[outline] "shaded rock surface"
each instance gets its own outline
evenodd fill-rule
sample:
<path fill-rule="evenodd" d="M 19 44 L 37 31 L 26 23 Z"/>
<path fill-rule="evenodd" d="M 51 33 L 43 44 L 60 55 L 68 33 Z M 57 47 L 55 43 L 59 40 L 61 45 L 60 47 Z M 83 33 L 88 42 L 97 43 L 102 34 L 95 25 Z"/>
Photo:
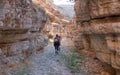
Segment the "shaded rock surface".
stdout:
<path fill-rule="evenodd" d="M 35 53 L 39 50 L 42 50 L 46 43 L 44 37 L 40 34 L 47 20 L 47 16 L 45 11 L 44 10 L 42 6 L 36 4 L 34 1 L 30 0 L 1 0 L 0 3 L 0 39 L 1 37 L 0 44 L 0 74 L 5 75 L 6 75 L 8 69 L 12 68 L 13 67 L 18 65 L 16 64 L 19 64 L 25 61 L 30 55 Z"/>
<path fill-rule="evenodd" d="M 120 73 L 118 71 L 120 70 L 119 53 L 119 36 L 120 16 L 120 1 L 118 0 L 76 0 L 75 8 L 76 14 L 76 22 L 80 27 L 81 38 L 82 36 L 83 38 L 81 42 L 82 42 L 84 46 L 84 49 L 90 50 L 91 49 L 96 53 L 96 57 L 104 63 L 108 64 L 112 66 L 111 68 L 114 68 L 116 70 L 116 74 L 112 74 L 115 75 L 119 75 Z"/>

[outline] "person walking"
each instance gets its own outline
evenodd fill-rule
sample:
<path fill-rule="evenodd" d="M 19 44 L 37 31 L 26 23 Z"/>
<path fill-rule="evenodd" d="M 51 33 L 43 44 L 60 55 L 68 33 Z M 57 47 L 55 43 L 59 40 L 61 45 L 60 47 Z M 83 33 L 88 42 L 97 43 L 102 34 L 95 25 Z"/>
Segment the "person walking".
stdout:
<path fill-rule="evenodd" d="M 59 43 L 60 43 L 58 51 L 59 50 L 60 51 L 61 40 L 61 36 L 58 36 Z"/>
<path fill-rule="evenodd" d="M 54 39 L 54 44 L 55 50 L 55 54 L 58 54 L 58 52 L 60 48 L 60 39 L 58 34 L 57 33 Z"/>

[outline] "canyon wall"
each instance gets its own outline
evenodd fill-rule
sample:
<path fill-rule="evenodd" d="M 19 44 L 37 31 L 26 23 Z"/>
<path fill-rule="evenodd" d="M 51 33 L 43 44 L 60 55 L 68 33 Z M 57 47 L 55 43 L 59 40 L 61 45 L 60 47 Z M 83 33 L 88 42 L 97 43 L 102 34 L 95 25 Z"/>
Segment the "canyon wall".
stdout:
<path fill-rule="evenodd" d="M 76 16 L 74 16 L 70 21 L 68 25 L 67 24 L 68 31 L 67 29 L 67 34 L 68 38 L 71 38 L 72 42 L 73 40 L 74 45 L 77 49 L 81 49 L 80 50 L 84 48 L 83 45 L 81 34 L 80 30 L 80 26 L 77 22 L 76 24 Z"/>
<path fill-rule="evenodd" d="M 66 16 L 62 14 L 58 9 L 57 11 L 57 7 L 53 4 L 53 0 L 34 0 L 38 2 L 36 3 L 38 3 L 43 7 L 44 7 L 46 11 L 50 18 L 51 22 L 59 22 L 60 19 L 66 19 Z"/>
<path fill-rule="evenodd" d="M 116 70 L 116 75 L 120 75 L 120 42 L 120 34 L 119 36 L 120 30 L 120 0 L 76 0 L 75 8 L 76 16 L 76 22 L 80 27 L 80 31 L 82 39 L 81 43 L 82 41 L 84 48 L 85 49 L 89 50 L 93 49 L 96 54 L 96 57 L 104 63 L 106 63 L 108 64 Z"/>
<path fill-rule="evenodd" d="M 46 36 L 53 36 L 53 37 L 57 34 L 62 35 L 60 36 L 64 36 L 65 30 L 67 28 L 63 28 L 66 27 L 67 19 L 67 17 L 61 13 L 53 3 L 53 0 L 34 0 L 38 2 L 36 3 L 38 3 L 43 7 L 45 8 L 47 15 L 48 13 L 49 19 L 48 21 L 47 19 L 47 22 L 44 28 L 44 29 L 43 33 L 46 34 L 48 35 Z"/>
<path fill-rule="evenodd" d="M 35 53 L 40 50 L 42 50 L 45 45 L 45 41 L 44 37 L 40 34 L 47 20 L 47 15 L 43 8 L 33 0 L 1 0 L 0 3 L 0 40 L 1 38 L 0 43 L 0 74 L 5 75 L 8 71 L 10 69 L 16 65 L 18 65 L 26 60 L 31 54 Z"/>

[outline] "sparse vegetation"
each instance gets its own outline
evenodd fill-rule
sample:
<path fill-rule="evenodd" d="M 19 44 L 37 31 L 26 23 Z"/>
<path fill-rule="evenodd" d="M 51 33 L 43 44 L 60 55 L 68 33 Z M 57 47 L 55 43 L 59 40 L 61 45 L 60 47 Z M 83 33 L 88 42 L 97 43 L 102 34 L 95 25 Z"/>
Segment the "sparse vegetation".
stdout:
<path fill-rule="evenodd" d="M 73 47 L 69 50 L 72 52 L 76 52 L 78 49 L 79 48 Z"/>
<path fill-rule="evenodd" d="M 52 33 L 51 35 L 50 33 L 48 36 L 49 39 L 52 39 L 53 37 Z"/>
<path fill-rule="evenodd" d="M 81 70 L 81 68 L 83 57 L 78 54 L 74 52 L 73 52 L 69 54 L 63 54 L 61 55 L 62 59 L 64 59 L 65 62 L 67 67 L 72 71 L 70 72 L 77 73 L 75 72 L 80 72 Z M 69 49 L 73 51 L 77 49 L 75 48 L 71 48 L 73 49 Z"/>

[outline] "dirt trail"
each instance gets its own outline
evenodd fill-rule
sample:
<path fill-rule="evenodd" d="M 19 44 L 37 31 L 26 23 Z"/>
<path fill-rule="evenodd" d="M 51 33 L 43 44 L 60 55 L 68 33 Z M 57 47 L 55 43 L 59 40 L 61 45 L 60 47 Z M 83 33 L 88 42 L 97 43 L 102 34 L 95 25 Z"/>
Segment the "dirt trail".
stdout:
<path fill-rule="evenodd" d="M 72 53 L 71 49 L 74 48 L 69 44 L 72 42 L 68 41 L 70 42 L 63 42 L 66 40 L 63 40 L 60 53 L 57 55 L 55 55 L 55 51 L 53 46 L 52 43 L 48 45 L 48 46 L 44 48 L 43 52 L 39 52 L 31 56 L 31 58 L 29 60 L 28 68 L 26 65 L 22 67 L 21 65 L 21 71 L 20 68 L 16 71 L 18 72 L 10 73 L 7 75 L 100 75 L 105 71 L 103 66 L 102 66 L 100 61 L 96 59 L 93 53 L 92 52 L 88 52 L 84 50 L 79 51 L 78 49 L 77 55 L 84 57 L 81 59 L 82 58 L 77 59 L 80 61 L 76 63 L 82 65 L 80 66 L 80 70 L 78 69 L 76 69 L 80 71 L 81 72 L 76 73 L 76 71 L 74 74 L 73 70 L 68 69 L 67 64 L 66 66 L 66 61 L 65 57 L 63 57 L 64 55 L 68 57 L 71 57 L 71 55 L 71 54 L 75 54 L 75 55 L 72 55 L 73 57 L 77 57 L 76 56 L 76 51 L 75 52 L 73 51 Z M 71 61 L 70 61 L 69 65 L 73 66 L 74 64 L 75 63 L 71 63 Z M 76 61 L 77 60 L 72 60 L 72 61 Z M 68 56 L 69 54 L 70 56 Z M 73 58 L 71 58 L 69 58 L 71 59 Z"/>
<path fill-rule="evenodd" d="M 70 43 L 72 42 L 65 42 L 66 39 L 65 38 L 62 42 L 61 50 L 58 55 L 55 55 L 55 51 L 53 46 L 54 45 L 50 44 L 48 46 L 44 48 L 43 52 L 39 53 L 37 53 L 30 58 L 30 62 L 31 64 L 29 68 L 30 70 L 29 75 L 85 75 L 81 73 L 78 74 L 74 74 L 70 72 L 72 71 L 66 67 L 65 61 L 63 61 L 63 59 L 61 57 L 62 54 L 66 54 L 67 52 L 67 54 L 71 53 L 70 50 L 70 46 L 71 48 Z"/>
<path fill-rule="evenodd" d="M 100 61 L 96 59 L 94 59 L 94 54 L 91 53 L 90 55 L 90 52 L 86 52 L 83 50 L 79 52 L 81 53 L 77 52 L 78 53 L 80 54 L 80 56 L 84 56 L 84 59 L 80 60 L 82 59 L 77 59 L 81 61 L 79 62 L 82 62 L 81 66 L 80 65 L 81 70 L 80 68 L 80 72 L 76 73 L 73 73 L 72 70 L 68 69 L 67 65 L 66 67 L 66 62 L 63 60 L 65 59 L 60 57 L 63 55 L 65 55 L 69 57 L 68 55 L 71 54 L 73 54 L 70 49 L 72 48 L 70 44 L 71 43 L 70 41 L 66 42 L 64 41 L 66 40 L 65 38 L 62 42 L 61 50 L 59 54 L 57 55 L 55 55 L 55 51 L 53 46 L 54 45 L 50 44 L 46 47 L 45 48 L 43 51 L 44 52 L 38 53 L 37 53 L 30 58 L 30 62 L 31 64 L 29 68 L 30 69 L 29 74 L 24 74 L 27 75 L 101 75 L 102 71 L 104 71 L 104 68 L 102 66 Z"/>
<path fill-rule="evenodd" d="M 72 73 L 70 73 L 70 72 L 62 61 L 60 57 L 60 55 L 55 55 L 54 51 L 54 47 L 52 45 L 48 45 L 44 50 L 44 52 L 39 54 L 39 53 L 35 55 L 31 58 L 31 75 L 72 75 Z M 61 53 L 64 51 L 65 52 L 63 48 L 61 48 Z"/>
<path fill-rule="evenodd" d="M 61 49 L 59 53 L 59 54 L 56 55 L 55 52 L 54 48 L 53 43 L 51 43 L 47 46 L 46 46 L 42 52 L 39 52 L 35 54 L 33 54 L 29 60 L 28 68 L 25 64 L 25 66 L 21 66 L 21 68 L 19 68 L 13 73 L 7 74 L 10 75 L 85 75 L 83 74 L 73 74 L 70 69 L 68 69 L 67 65 L 66 67 L 66 63 L 64 59 L 65 58 L 60 57 L 64 54 L 69 54 L 71 53 L 70 48 L 72 46 L 68 46 L 69 43 L 68 42 L 64 42 L 63 40 L 62 44 L 61 48 L 60 46 Z"/>

